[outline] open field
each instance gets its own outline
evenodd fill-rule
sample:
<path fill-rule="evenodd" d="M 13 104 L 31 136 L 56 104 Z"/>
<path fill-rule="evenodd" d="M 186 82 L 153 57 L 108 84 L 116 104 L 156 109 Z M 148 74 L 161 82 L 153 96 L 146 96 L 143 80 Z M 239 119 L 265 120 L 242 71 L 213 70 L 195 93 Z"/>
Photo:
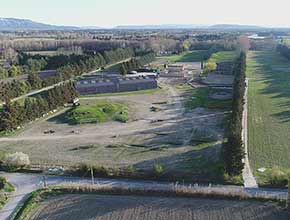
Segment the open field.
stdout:
<path fill-rule="evenodd" d="M 166 56 L 158 57 L 163 60 L 167 60 L 171 62 L 196 62 L 205 60 L 207 55 L 207 50 L 195 50 L 193 51 L 185 52 L 181 54 L 176 55 Z"/>
<path fill-rule="evenodd" d="M 208 61 L 209 62 L 219 63 L 222 62 L 227 62 L 234 61 L 234 60 L 238 55 L 239 53 L 236 51 L 222 51 L 212 54 Z"/>
<path fill-rule="evenodd" d="M 286 171 L 290 169 L 289 163 L 290 155 L 290 135 L 289 137 L 290 129 L 290 74 L 290 62 L 275 52 L 267 51 L 261 52 L 249 52 L 247 60 L 247 76 L 249 80 L 248 109 L 248 130 L 249 138 L 248 136 L 249 156 L 250 162 L 255 174 L 258 178 L 259 183 L 267 183 L 267 179 L 271 177 L 271 174 L 267 171 L 263 174 L 256 170 L 260 168 L 272 168 Z M 280 170 L 277 175 L 285 175 Z"/>
<path fill-rule="evenodd" d="M 99 195 L 75 195 L 66 195 L 53 197 L 41 203 L 37 209 L 33 211 L 29 219 L 32 220 L 59 220 L 68 219 L 72 220 L 87 219 L 107 220 L 111 219 L 116 220 L 138 219 L 147 220 L 157 219 L 162 220 L 182 220 L 186 219 L 205 220 L 228 220 L 232 219 L 239 220 L 246 220 L 250 219 L 263 220 L 284 220 L 288 219 L 288 215 L 277 206 L 271 203 L 267 203 L 246 201 L 238 201 L 182 198 L 149 197 L 133 196 L 121 196 Z"/>
<path fill-rule="evenodd" d="M 92 103 L 102 101 L 118 103 L 124 103 L 128 106 L 129 120 L 125 123 L 110 121 L 99 124 L 72 125 L 62 122 L 59 118 L 63 112 L 58 116 L 29 125 L 23 132 L 12 137 L 0 138 L 0 151 L 10 152 L 21 151 L 28 154 L 33 164 L 61 165 L 68 166 L 84 163 L 108 167 L 125 167 L 130 166 L 143 170 L 152 170 L 156 164 L 160 164 L 164 169 L 164 174 L 173 174 L 192 178 L 196 175 L 206 178 L 223 178 L 223 171 L 220 156 L 221 143 L 223 139 L 223 132 L 224 110 L 208 109 L 198 105 L 193 109 L 186 108 L 185 103 L 193 94 L 175 88 L 176 82 L 171 79 L 160 79 L 163 88 L 163 92 L 102 97 L 81 97 L 81 103 L 88 102 Z M 47 130 L 54 130 L 54 134 L 43 134 Z"/>

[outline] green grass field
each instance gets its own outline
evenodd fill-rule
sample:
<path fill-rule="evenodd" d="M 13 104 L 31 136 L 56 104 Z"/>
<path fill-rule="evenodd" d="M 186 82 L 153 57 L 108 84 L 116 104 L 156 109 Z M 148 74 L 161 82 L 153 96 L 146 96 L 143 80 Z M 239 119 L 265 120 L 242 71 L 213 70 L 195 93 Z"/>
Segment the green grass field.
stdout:
<path fill-rule="evenodd" d="M 249 113 L 248 122 L 249 154 L 250 162 L 255 174 L 258 178 L 259 183 L 268 183 L 274 174 L 270 172 L 261 173 L 256 170 L 263 167 L 281 171 L 275 173 L 284 177 L 287 171 L 290 167 L 290 102 L 290 62 L 275 52 L 265 51 L 261 52 L 249 52 L 247 59 L 247 76 L 249 79 L 248 109 Z"/>
<path fill-rule="evenodd" d="M 181 54 L 169 56 L 164 56 L 158 58 L 169 60 L 167 61 L 174 62 L 196 62 L 205 60 L 207 55 L 207 50 L 195 50 L 193 51 L 185 52 Z"/>
<path fill-rule="evenodd" d="M 218 62 L 227 62 L 234 61 L 237 56 L 238 56 L 238 52 L 236 51 L 222 51 L 215 53 L 211 55 L 210 60 L 209 58 L 208 62 L 220 63 Z"/>
<path fill-rule="evenodd" d="M 129 115 L 128 111 L 128 107 L 124 104 L 120 103 L 116 103 L 104 101 L 87 101 L 83 100 L 82 102 L 81 100 L 81 105 L 68 111 L 64 117 L 68 123 L 73 124 L 99 123 L 108 121 L 112 120 L 116 121 L 125 122 L 128 120 Z"/>

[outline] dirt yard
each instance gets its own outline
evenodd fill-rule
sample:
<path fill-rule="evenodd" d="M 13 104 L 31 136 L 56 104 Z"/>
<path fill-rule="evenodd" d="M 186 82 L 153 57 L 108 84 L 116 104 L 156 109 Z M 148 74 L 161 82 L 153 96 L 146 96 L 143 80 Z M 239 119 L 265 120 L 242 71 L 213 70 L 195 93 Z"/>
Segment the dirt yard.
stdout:
<path fill-rule="evenodd" d="M 260 220 L 284 220 L 288 219 L 288 214 L 272 203 L 267 203 L 248 201 L 211 200 L 207 199 L 173 198 L 150 197 L 124 196 L 89 195 L 66 195 L 52 198 L 42 203 L 38 209 L 31 215 L 30 220 L 62 220 L 64 219 L 77 220 L 81 219 L 86 220 L 126 220 L 130 219 L 139 220 L 183 220 L 187 219 L 202 220 L 247 220 L 251 219 Z"/>
<path fill-rule="evenodd" d="M 71 125 L 61 122 L 62 113 L 53 118 L 30 125 L 21 133 L 13 137 L 5 138 L 0 138 L 0 151 L 6 151 L 10 152 L 21 151 L 28 154 L 33 164 L 65 165 L 75 165 L 81 163 L 89 163 L 111 167 L 124 166 L 135 166 L 139 168 L 151 168 L 157 163 L 163 164 L 168 172 L 173 171 L 190 172 L 194 170 L 203 173 L 210 163 L 213 166 L 219 162 L 220 144 L 223 138 L 223 130 L 222 126 L 224 115 L 222 111 L 197 108 L 189 111 L 185 109 L 183 104 L 189 94 L 183 94 L 173 86 L 179 83 L 178 79 L 160 79 L 160 85 L 164 88 L 160 93 L 102 97 L 87 97 L 81 99 L 81 103 L 92 102 L 99 100 L 107 100 L 125 103 L 129 106 L 129 119 L 128 123 L 108 122 L 99 124 L 79 125 Z M 202 137 L 192 137 L 206 131 L 215 135 L 214 139 L 206 140 Z M 51 134 L 44 134 L 48 129 L 56 132 Z"/>

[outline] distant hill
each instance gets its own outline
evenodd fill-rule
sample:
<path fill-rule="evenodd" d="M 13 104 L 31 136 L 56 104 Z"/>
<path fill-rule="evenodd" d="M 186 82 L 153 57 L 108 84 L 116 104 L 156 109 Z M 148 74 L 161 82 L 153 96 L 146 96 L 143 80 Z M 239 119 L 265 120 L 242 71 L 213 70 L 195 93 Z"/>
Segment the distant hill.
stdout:
<path fill-rule="evenodd" d="M 163 25 L 124 25 L 116 26 L 115 29 L 128 29 L 134 30 L 157 29 L 188 29 L 205 28 L 209 26 L 202 25 L 184 24 L 165 24 Z"/>
<path fill-rule="evenodd" d="M 129 29 L 134 30 L 141 29 L 139 30 L 146 29 L 213 29 L 232 30 L 245 30 L 260 29 L 264 29 L 263 27 L 252 25 L 245 25 L 231 24 L 227 24 L 207 25 L 201 25 L 189 24 L 185 25 L 181 24 L 167 24 L 163 25 L 126 25 L 116 26 L 115 29 Z"/>
<path fill-rule="evenodd" d="M 234 30 L 244 30 L 261 29 L 265 29 L 265 27 L 258 26 L 254 25 L 246 25 L 230 24 L 215 24 L 217 25 L 212 25 L 208 28 L 212 29 L 216 29 L 231 30 L 229 29 Z"/>
<path fill-rule="evenodd" d="M 0 18 L 0 30 L 3 31 L 9 31 L 28 30 L 75 30 L 79 29 L 78 27 L 68 26 L 61 26 L 45 24 L 37 22 L 32 21 L 27 19 L 5 18 Z"/>

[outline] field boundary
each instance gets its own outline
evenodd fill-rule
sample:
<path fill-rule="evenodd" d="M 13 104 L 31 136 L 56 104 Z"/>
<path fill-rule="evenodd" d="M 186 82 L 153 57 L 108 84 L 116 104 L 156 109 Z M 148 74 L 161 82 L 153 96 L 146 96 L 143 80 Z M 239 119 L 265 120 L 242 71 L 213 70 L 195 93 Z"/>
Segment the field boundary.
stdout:
<path fill-rule="evenodd" d="M 248 100 L 248 88 L 249 82 L 248 78 L 246 78 L 245 83 L 245 89 L 244 100 L 243 113 L 242 126 L 243 124 L 242 135 L 242 139 L 244 144 L 245 154 L 245 158 L 243 159 L 244 165 L 243 174 L 242 172 L 244 182 L 244 186 L 247 188 L 258 188 L 258 185 L 254 176 L 251 169 L 249 160 L 248 149 L 248 132 L 247 128 L 248 112 L 248 104 L 247 106 Z"/>
<path fill-rule="evenodd" d="M 243 191 L 220 191 L 210 187 L 189 187 L 176 184 L 166 189 L 139 187 L 132 187 L 134 188 L 126 187 L 115 186 L 105 185 L 93 185 L 67 184 L 65 185 L 56 186 L 39 189 L 30 193 L 24 200 L 23 202 L 14 213 L 11 219 L 13 220 L 24 219 L 29 216 L 29 213 L 35 209 L 39 204 L 39 203 L 52 196 L 55 196 L 67 194 L 91 194 L 129 196 L 147 196 L 166 197 L 189 198 L 201 198 L 216 199 L 239 200 L 267 201 L 273 201 L 280 202 L 280 206 L 282 204 L 281 200 L 275 200 L 262 197 L 256 197 L 249 194 Z"/>

